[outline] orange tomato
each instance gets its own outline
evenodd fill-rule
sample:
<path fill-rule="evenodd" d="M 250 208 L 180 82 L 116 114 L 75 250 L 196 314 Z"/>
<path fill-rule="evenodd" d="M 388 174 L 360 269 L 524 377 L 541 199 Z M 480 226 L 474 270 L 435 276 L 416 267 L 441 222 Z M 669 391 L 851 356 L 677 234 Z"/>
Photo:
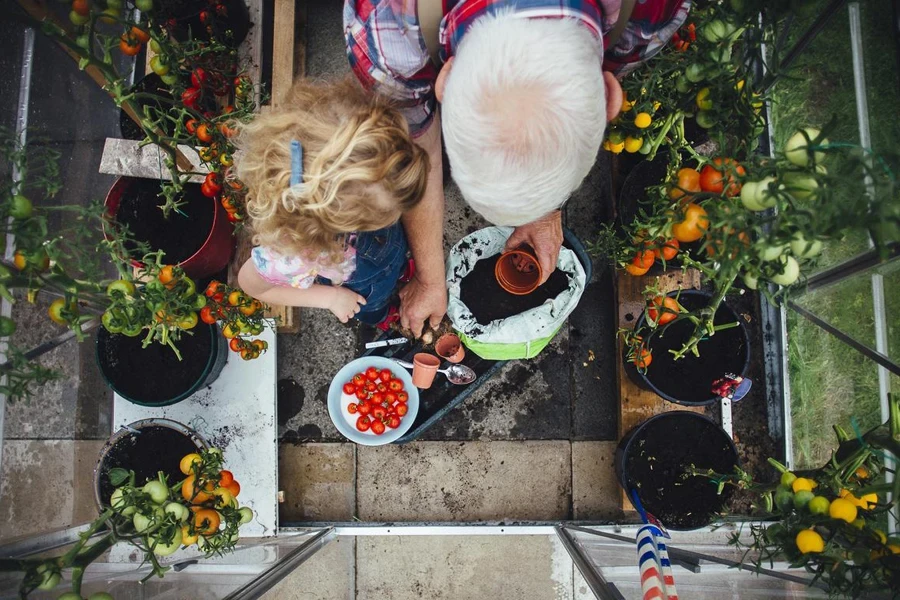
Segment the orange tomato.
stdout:
<path fill-rule="evenodd" d="M 205 508 L 197 511 L 194 515 L 194 527 L 197 533 L 204 535 L 211 535 L 217 532 L 221 521 L 219 513 L 213 509 Z"/>
<path fill-rule="evenodd" d="M 89 14 L 90 10 L 87 0 L 73 0 L 72 5 L 72 10 L 78 14 L 82 16 L 86 16 Z"/>
<path fill-rule="evenodd" d="M 672 232 L 675 239 L 683 243 L 691 242 L 699 240 L 704 234 L 708 228 L 709 222 L 706 210 L 694 203 L 689 203 L 681 210 L 681 221 L 672 225 Z"/>
<path fill-rule="evenodd" d="M 129 34 L 139 41 L 145 43 L 149 41 L 150 37 L 149 33 L 145 30 L 137 26 L 132 26 Z"/>
<path fill-rule="evenodd" d="M 189 546 L 197 542 L 200 536 L 197 533 L 191 534 L 189 525 L 182 525 L 182 544 L 185 546 Z"/>
<path fill-rule="evenodd" d="M 161 270 L 158 276 L 159 281 L 167 288 L 170 289 L 174 286 L 176 281 L 175 268 L 171 265 L 165 265 Z"/>
<path fill-rule="evenodd" d="M 675 299 L 667 296 L 656 296 L 648 304 L 647 312 L 648 318 L 660 325 L 664 325 L 674 320 L 680 311 L 680 307 Z"/>
<path fill-rule="evenodd" d="M 227 470 L 222 470 L 220 473 L 220 478 L 219 483 L 220 487 L 226 487 L 231 484 L 234 480 L 233 474 Z"/>
<path fill-rule="evenodd" d="M 660 239 L 658 247 L 653 250 L 657 258 L 668 261 L 674 259 L 679 251 L 680 246 L 678 240 L 673 238 L 673 239 L 666 241 Z"/>
<path fill-rule="evenodd" d="M 236 498 L 239 494 L 241 490 L 240 484 L 234 479 L 228 486 L 224 486 L 230 493 L 231 491 L 232 496 Z"/>
<path fill-rule="evenodd" d="M 642 345 L 632 360 L 633 364 L 640 369 L 645 369 L 651 364 L 652 360 L 652 354 L 649 349 Z"/>
<path fill-rule="evenodd" d="M 708 164 L 701 168 L 699 184 L 702 191 L 714 193 L 722 193 L 723 191 L 729 196 L 735 196 L 740 193 L 741 185 L 736 179 L 734 174 L 742 176 L 746 174 L 745 169 L 738 163 L 732 159 L 719 157 L 713 160 L 713 165 Z M 727 181 L 727 191 L 726 188 L 726 179 Z"/>
<path fill-rule="evenodd" d="M 136 56 L 140 51 L 142 46 L 141 42 L 130 34 L 123 34 L 120 38 L 119 48 L 122 53 L 128 56 Z"/>
<path fill-rule="evenodd" d="M 638 268 L 648 269 L 653 266 L 656 257 L 652 250 L 642 250 L 644 249 L 638 251 L 633 259 L 632 258 L 631 264 Z"/>
<path fill-rule="evenodd" d="M 195 475 L 189 475 L 182 484 L 181 492 L 184 499 L 189 502 L 198 503 L 202 503 L 209 500 L 213 497 L 207 492 L 211 492 L 214 487 L 211 482 L 206 482 L 202 490 L 195 486 Z"/>
<path fill-rule="evenodd" d="M 690 168 L 682 168 L 677 173 L 677 183 L 669 190 L 668 195 L 671 199 L 679 199 L 701 191 L 700 179 L 702 175 L 696 169 Z"/>
<path fill-rule="evenodd" d="M 625 266 L 625 271 L 629 274 L 633 276 L 642 276 L 646 274 L 649 270 L 649 268 L 640 267 L 633 264 L 634 263 L 630 263 Z"/>
<path fill-rule="evenodd" d="M 196 136 L 201 142 L 206 143 L 211 142 L 213 138 L 209 131 L 209 126 L 205 123 L 201 123 L 196 129 Z"/>

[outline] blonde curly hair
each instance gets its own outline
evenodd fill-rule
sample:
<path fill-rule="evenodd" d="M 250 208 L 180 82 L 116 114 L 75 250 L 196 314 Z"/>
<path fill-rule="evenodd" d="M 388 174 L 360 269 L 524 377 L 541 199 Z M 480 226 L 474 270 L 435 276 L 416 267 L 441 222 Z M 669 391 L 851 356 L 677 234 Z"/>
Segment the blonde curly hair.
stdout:
<path fill-rule="evenodd" d="M 236 173 L 248 189 L 247 211 L 255 245 L 272 247 L 282 254 L 317 259 L 323 252 L 334 266 L 343 262 L 346 234 L 357 231 L 373 231 L 396 223 L 401 215 L 419 202 L 425 190 L 429 166 L 428 155 L 410 139 L 407 123 L 401 114 L 379 96 L 366 94 L 355 81 L 347 80 L 326 83 L 304 80 L 296 83 L 281 105 L 245 124 L 239 124 L 235 142 L 242 154 L 235 164 Z M 298 140 L 303 148 L 303 177 L 301 185 L 291 187 L 291 140 Z"/>

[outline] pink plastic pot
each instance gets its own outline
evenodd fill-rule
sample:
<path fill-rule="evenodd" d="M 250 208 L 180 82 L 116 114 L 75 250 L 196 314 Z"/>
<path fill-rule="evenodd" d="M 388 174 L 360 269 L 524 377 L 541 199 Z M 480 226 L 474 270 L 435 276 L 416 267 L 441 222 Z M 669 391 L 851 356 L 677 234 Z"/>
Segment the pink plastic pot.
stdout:
<path fill-rule="evenodd" d="M 435 344 L 435 352 L 442 358 L 452 363 L 458 363 L 462 361 L 465 355 L 465 351 L 460 339 L 456 334 L 449 333 L 441 336 Z"/>
<path fill-rule="evenodd" d="M 440 365 L 440 361 L 436 356 L 426 353 L 418 353 L 414 356 L 413 363 L 412 383 L 418 388 L 423 389 L 428 389 L 432 384 L 436 374 L 437 370 Z"/>
<path fill-rule="evenodd" d="M 205 240 L 195 252 L 177 263 L 187 275 L 195 279 L 203 278 L 221 272 L 229 263 L 234 250 L 235 242 L 232 225 L 228 220 L 226 212 L 217 199 L 203 196 L 192 200 L 196 202 L 211 202 L 213 209 L 212 221 L 207 230 Z M 123 176 L 118 178 L 108 193 L 105 202 L 106 211 L 110 221 L 116 222 L 119 209 L 124 199 L 129 194 L 137 193 L 136 189 L 156 180 L 148 180 Z M 193 198 L 199 194 L 199 186 L 195 184 L 187 184 L 185 193 Z M 107 228 L 113 223 L 104 223 L 104 235 L 108 236 Z M 131 260 L 135 267 L 140 267 L 141 263 L 136 260 Z M 169 248 L 151 248 L 166 250 L 169 256 Z"/>

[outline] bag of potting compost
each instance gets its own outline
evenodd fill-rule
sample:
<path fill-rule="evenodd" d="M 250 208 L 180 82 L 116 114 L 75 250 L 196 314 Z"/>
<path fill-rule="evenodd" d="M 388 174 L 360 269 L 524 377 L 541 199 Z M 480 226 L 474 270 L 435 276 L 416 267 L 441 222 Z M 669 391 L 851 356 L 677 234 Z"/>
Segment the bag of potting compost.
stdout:
<path fill-rule="evenodd" d="M 494 266 L 514 228 L 508 227 L 487 227 L 462 238 L 450 251 L 447 269 L 447 279 L 449 291 L 448 316 L 466 347 L 482 358 L 492 360 L 533 358 L 546 347 L 577 305 L 587 283 L 586 273 L 575 252 L 565 247 L 561 248 L 555 271 L 546 283 L 530 294 L 519 296 L 504 291 L 494 277 Z"/>

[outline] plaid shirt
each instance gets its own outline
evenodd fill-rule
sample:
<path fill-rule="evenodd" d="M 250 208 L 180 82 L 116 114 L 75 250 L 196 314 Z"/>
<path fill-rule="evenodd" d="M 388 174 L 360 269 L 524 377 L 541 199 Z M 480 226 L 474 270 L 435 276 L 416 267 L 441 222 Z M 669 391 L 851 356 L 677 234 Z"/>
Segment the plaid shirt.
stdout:
<path fill-rule="evenodd" d="M 345 0 L 343 17 L 348 56 L 352 70 L 366 89 L 389 96 L 395 101 L 409 122 L 413 137 L 422 134 L 432 122 L 436 104 L 434 82 L 439 70 L 431 61 L 419 28 L 416 8 L 417 0 Z M 468 27 L 483 15 L 511 9 L 524 18 L 574 18 L 580 20 L 598 39 L 610 31 L 618 19 L 622 0 L 443 0 L 444 16 L 440 28 L 440 58 L 445 61 L 454 54 Z M 616 47 L 603 50 L 603 69 L 623 75 L 659 51 L 686 20 L 692 0 L 639 0 Z"/>

